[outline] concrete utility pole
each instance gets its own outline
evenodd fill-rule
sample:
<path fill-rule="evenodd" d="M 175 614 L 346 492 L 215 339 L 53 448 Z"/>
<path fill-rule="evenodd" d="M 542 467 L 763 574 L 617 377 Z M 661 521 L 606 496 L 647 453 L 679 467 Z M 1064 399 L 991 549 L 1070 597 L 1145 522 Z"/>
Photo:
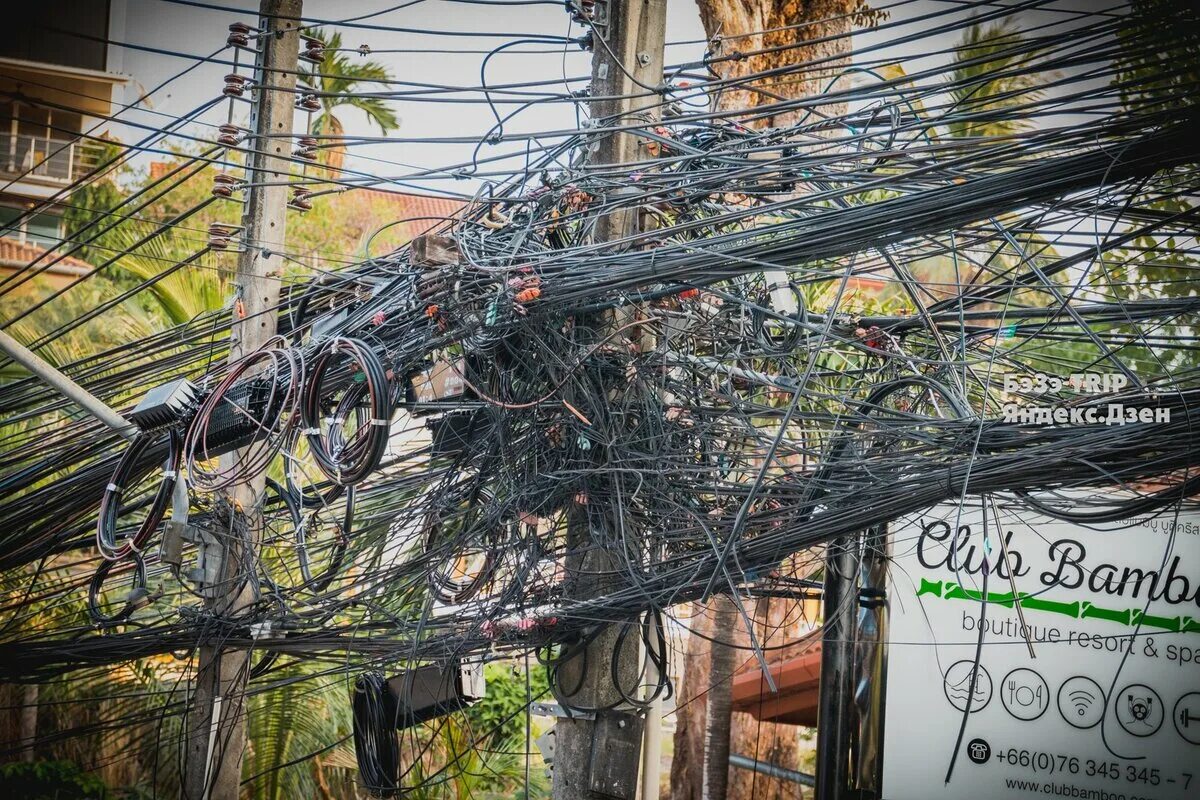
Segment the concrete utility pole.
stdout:
<path fill-rule="evenodd" d="M 247 248 L 239 257 L 235 283 L 236 299 L 229 358 L 231 364 L 262 347 L 275 334 L 285 236 L 296 80 L 302 0 L 261 0 L 255 100 L 251 118 L 252 137 L 248 143 L 247 173 L 250 184 L 243 220 Z M 187 731 L 183 793 L 187 800 L 238 800 L 247 713 L 245 690 L 248 677 L 250 652 L 226 650 L 216 645 L 203 645 L 200 652 Z M 253 602 L 251 591 L 239 575 L 257 560 L 265 476 L 261 473 L 229 487 L 228 498 L 233 514 L 245 523 L 246 541 L 227 535 L 222 544 L 222 580 L 208 608 L 221 616 L 233 615 Z M 236 462 L 239 454 L 223 457 L 223 467 Z"/>
<path fill-rule="evenodd" d="M 591 114 L 594 124 L 614 125 L 651 124 L 660 118 L 662 97 L 656 90 L 662 84 L 667 0 L 597 0 L 593 10 L 593 61 Z M 558 800 L 635 800 L 644 720 L 632 713 L 618 710 L 597 713 L 594 718 L 562 718 L 556 723 L 553 774 L 553 797 Z M 611 525 L 611 516 L 576 508 L 568 524 L 568 549 L 585 554 L 567 566 L 580 577 L 576 593 L 587 598 L 612 587 L 594 579 L 595 575 L 615 572 L 625 555 L 590 546 L 593 541 L 615 540 L 614 532 L 592 530 L 592 525 Z M 619 626 L 609 626 L 590 642 L 585 656 L 563 666 L 563 685 L 573 686 L 582 678 L 573 700 L 583 706 L 603 706 L 617 699 L 611 670 Z M 636 132 L 599 135 L 587 162 L 591 169 L 646 160 L 650 154 Z M 595 242 L 617 241 L 637 232 L 639 224 L 637 209 L 623 209 L 602 215 L 595 228 Z M 618 658 L 617 677 L 624 687 L 634 687 L 639 670 L 637 647 L 630 646 Z M 610 330 L 622 322 L 615 314 L 597 325 Z M 615 194 L 597 200 L 610 203 L 620 198 Z M 632 645 L 639 637 L 629 636 L 626 643 Z M 581 677 L 578 673 L 585 662 L 587 666 Z"/>

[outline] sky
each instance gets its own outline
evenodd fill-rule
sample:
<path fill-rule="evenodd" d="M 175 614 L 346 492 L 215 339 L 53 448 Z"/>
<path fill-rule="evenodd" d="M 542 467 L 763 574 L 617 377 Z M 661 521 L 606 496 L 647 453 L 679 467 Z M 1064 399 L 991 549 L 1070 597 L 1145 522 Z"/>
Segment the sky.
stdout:
<path fill-rule="evenodd" d="M 370 59 L 386 65 L 396 80 L 455 87 L 480 86 L 482 65 L 490 50 L 519 38 L 546 39 L 502 50 L 486 61 L 487 85 L 533 81 L 556 81 L 549 89 L 561 89 L 563 77 L 583 78 L 590 73 L 590 56 L 573 43 L 558 43 L 581 34 L 558 2 L 519 5 L 421 0 L 399 4 L 394 0 L 306 0 L 303 13 L 306 19 L 333 20 L 368 17 L 341 27 L 344 48 L 370 47 Z M 171 55 L 125 47 L 114 50 L 111 68 L 132 77 L 123 102 L 131 102 L 170 76 L 191 69 L 151 95 L 144 105 L 121 116 L 135 126 L 109 126 L 119 139 L 129 143 L 220 94 L 228 63 L 197 63 L 197 59 L 223 47 L 230 22 L 255 23 L 257 0 L 205 0 L 208 4 L 236 10 L 218 10 L 170 0 L 114 0 L 118 18 L 111 38 L 134 46 L 181 54 Z M 446 95 L 461 102 L 392 101 L 401 124 L 385 143 L 354 147 L 347 167 L 382 178 L 380 188 L 471 194 L 479 181 L 452 177 L 448 169 L 420 175 L 431 168 L 470 163 L 476 145 L 432 140 L 466 136 L 475 142 L 489 131 L 495 120 L 481 93 Z M 958 0 L 892 0 L 872 4 L 889 11 L 889 26 L 855 33 L 855 50 L 868 52 L 863 58 L 902 57 L 909 72 L 943 66 L 961 33 L 927 34 L 933 23 L 920 19 L 936 11 L 952 11 L 959 18 L 1000 3 L 969 3 Z M 707 45 L 694 0 L 668 0 L 667 64 L 701 60 Z M 577 128 L 577 114 L 587 114 L 570 102 L 533 104 L 506 124 L 506 132 L 536 133 Z M 185 131 L 206 141 L 215 137 L 215 125 L 225 121 L 228 106 L 224 101 Z M 350 135 L 379 136 L 379 131 L 357 109 L 341 108 L 337 113 Z M 521 142 L 505 142 L 479 147 L 480 158 L 523 151 Z M 1110 4 L 1102 0 L 1069 0 L 1056 7 L 1086 9 Z M 246 125 L 248 104 L 237 104 L 234 121 Z M 1026 25 L 1051 16 L 1035 10 L 1022 15 Z M 571 89 L 581 88 L 587 80 L 570 84 Z M 230 50 L 216 57 L 228 61 Z M 243 51 L 243 64 L 253 56 Z"/>
<path fill-rule="evenodd" d="M 395 79 L 451 86 L 479 86 L 481 64 L 488 51 L 515 38 L 580 36 L 581 28 L 570 23 L 561 3 L 528 6 L 469 5 L 429 0 L 364 21 L 369 24 L 441 31 L 504 34 L 481 36 L 419 34 L 340 27 L 344 47 L 370 46 L 372 60 L 386 65 Z M 472 146 L 412 142 L 433 137 L 482 136 L 495 121 L 486 103 L 439 103 L 396 101 L 391 104 L 401 121 L 394 143 L 353 147 L 351 166 L 385 177 L 471 160 Z M 255 22 L 255 12 L 234 13 L 174 4 L 163 0 L 127 0 L 124 42 L 202 57 L 223 46 L 229 24 L 236 21 Z M 532 44 L 520 49 L 503 51 L 488 61 L 488 85 L 585 76 L 590 72 L 590 56 L 574 44 Z M 171 116 L 185 114 L 220 92 L 228 64 L 204 64 L 149 98 L 155 114 L 138 113 L 129 118 L 141 124 L 158 127 Z M 196 62 L 188 59 L 127 49 L 122 53 L 120 71 L 132 77 L 145 89 Z M 574 105 L 542 103 L 520 114 L 508 129 L 526 132 L 576 128 Z M 305 18 L 344 19 L 395 6 L 395 0 L 357 0 L 351 3 L 310 0 L 303 5 Z M 669 40 L 704 40 L 703 30 L 693 0 L 670 1 L 668 36 Z M 342 108 L 337 113 L 351 135 L 380 135 L 357 109 Z M 703 42 L 670 47 L 669 60 L 694 60 L 703 55 Z M 438 183 L 453 191 L 470 191 L 464 180 L 407 181 L 413 188 Z M 215 4 L 252 9 L 258 4 L 244 0 L 216 0 Z M 191 133 L 213 137 L 212 127 L 193 127 Z M 219 111 L 204 118 L 223 123 L 224 103 Z M 126 130 L 117 133 L 127 143 L 138 132 Z M 391 52 L 387 51 L 435 50 L 440 52 Z M 475 101 L 483 99 L 477 92 L 468 96 Z M 238 114 L 245 125 L 244 104 Z"/>

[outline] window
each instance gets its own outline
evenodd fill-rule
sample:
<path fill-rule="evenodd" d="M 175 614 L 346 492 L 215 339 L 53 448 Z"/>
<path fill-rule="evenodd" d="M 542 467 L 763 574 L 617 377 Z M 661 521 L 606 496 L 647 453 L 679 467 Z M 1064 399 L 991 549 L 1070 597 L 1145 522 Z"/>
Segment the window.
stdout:
<path fill-rule="evenodd" d="M 23 212 L 19 209 L 10 207 L 0 207 L 0 236 L 39 246 L 45 248 L 51 248 L 60 244 L 63 231 L 61 216 L 51 213 L 38 213 L 17 223 Z"/>
<path fill-rule="evenodd" d="M 5 7 L 5 23 L 8 34 L 0 38 L 0 56 L 17 59 L 102 71 L 106 69 L 109 4 L 106 0 L 20 0 Z"/>
<path fill-rule="evenodd" d="M 25 221 L 25 233 L 26 241 L 40 246 L 44 248 L 51 248 L 60 244 L 62 236 L 62 220 L 58 215 L 47 213 L 33 215 Z"/>
<path fill-rule="evenodd" d="M 68 183 L 75 178 L 82 151 L 75 135 L 82 127 L 82 117 L 76 113 L 41 107 L 27 102 L 9 102 L 0 103 L 0 171 L 15 176 L 50 179 L 56 182 Z"/>

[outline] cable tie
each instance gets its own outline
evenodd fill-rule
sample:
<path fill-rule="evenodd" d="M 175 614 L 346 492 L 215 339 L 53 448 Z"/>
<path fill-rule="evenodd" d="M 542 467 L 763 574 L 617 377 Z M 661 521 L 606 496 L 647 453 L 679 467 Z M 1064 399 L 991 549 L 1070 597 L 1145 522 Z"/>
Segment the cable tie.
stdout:
<path fill-rule="evenodd" d="M 106 491 L 111 492 L 120 492 L 122 488 L 115 484 L 110 482 L 107 486 Z"/>
<path fill-rule="evenodd" d="M 164 470 L 162 474 L 164 479 L 174 479 L 178 476 L 175 470 Z"/>
<path fill-rule="evenodd" d="M 321 435 L 321 430 L 317 427 L 303 428 L 300 432 L 304 435 Z"/>
<path fill-rule="evenodd" d="M 369 420 L 369 425 L 380 426 L 390 426 L 390 420 L 386 419 L 380 419 L 376 418 Z"/>

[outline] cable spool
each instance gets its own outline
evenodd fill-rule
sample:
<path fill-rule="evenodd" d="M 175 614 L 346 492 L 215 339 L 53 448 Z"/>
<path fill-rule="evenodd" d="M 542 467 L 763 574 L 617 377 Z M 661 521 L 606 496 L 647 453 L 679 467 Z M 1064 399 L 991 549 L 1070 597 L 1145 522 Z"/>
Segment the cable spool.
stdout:
<path fill-rule="evenodd" d="M 753 308 L 751 314 L 751 322 L 757 342 L 764 351 L 772 355 L 785 355 L 794 351 L 805 334 L 804 325 L 807 319 L 805 300 L 800 287 L 795 281 L 788 281 L 787 285 L 796 300 L 797 310 L 790 318 L 794 320 L 794 324 L 785 323 L 785 332 L 777 336 L 769 330 L 770 321 L 761 308 Z M 771 291 L 765 291 L 760 295 L 758 305 L 769 308 L 771 304 Z"/>
<path fill-rule="evenodd" d="M 121 502 L 126 491 L 139 476 L 135 473 L 138 463 L 156 437 L 143 434 L 133 441 L 123 454 L 101 499 L 97 523 L 97 547 L 102 557 L 109 561 L 121 560 L 144 549 L 161 522 L 174 490 L 181 459 L 181 448 L 178 433 L 172 430 L 168 435 L 169 453 L 160 482 L 149 504 L 149 510 L 136 532 L 123 543 L 117 544 L 117 523 L 122 511 Z"/>
<path fill-rule="evenodd" d="M 393 797 L 399 792 L 400 749 L 395 720 L 399 712 L 384 675 L 379 672 L 367 672 L 355 681 L 352 703 L 354 748 L 361 781 L 372 795 L 378 797 Z"/>
<path fill-rule="evenodd" d="M 429 589 L 439 601 L 448 604 L 458 604 L 473 598 L 492 576 L 497 565 L 496 552 L 507 543 L 509 530 L 505 524 L 487 527 L 481 531 L 476 528 L 472 516 L 494 504 L 494 497 L 484 488 L 472 481 L 449 488 L 449 497 L 442 501 L 438 501 L 426 514 L 422 527 L 422 535 L 426 554 L 438 560 L 448 544 L 453 548 L 448 557 L 443 559 L 443 567 L 429 570 Z M 451 525 L 456 529 L 453 534 L 448 530 Z"/>
<path fill-rule="evenodd" d="M 302 416 L 310 450 L 320 469 L 335 483 L 348 486 L 364 480 L 379 464 L 387 447 L 391 413 L 390 390 L 385 369 L 376 353 L 362 340 L 337 337 L 330 341 L 315 358 L 303 393 Z M 350 364 L 358 368 L 354 383 L 338 402 L 336 415 L 330 418 L 323 432 L 321 418 L 323 385 L 329 372 L 337 366 L 341 368 L 339 355 L 349 356 Z M 350 411 L 365 399 L 366 416 L 349 437 L 342 428 Z"/>
<path fill-rule="evenodd" d="M 215 491 L 263 471 L 281 448 L 297 418 L 304 375 L 304 364 L 299 354 L 289 348 L 274 347 L 283 340 L 276 336 L 263 348 L 246 356 L 229 368 L 225 376 L 200 405 L 184 439 L 184 457 L 193 486 L 206 491 Z M 230 439 L 251 442 L 234 462 L 212 468 L 202 465 L 214 460 L 216 453 L 210 454 L 210 437 L 214 444 L 226 449 Z M 267 361 L 270 369 L 254 383 L 241 381 L 251 369 L 259 366 Z"/>
<path fill-rule="evenodd" d="M 89 615 L 96 624 L 102 627 L 113 627 L 126 621 L 138 610 L 150 604 L 157 596 L 147 588 L 147 574 L 143 557 L 135 551 L 132 558 L 133 566 L 131 587 L 120 610 L 115 614 L 108 614 L 101 608 L 100 595 L 105 581 L 116 565 L 115 561 L 104 561 L 98 567 L 89 584 L 87 607 Z"/>

